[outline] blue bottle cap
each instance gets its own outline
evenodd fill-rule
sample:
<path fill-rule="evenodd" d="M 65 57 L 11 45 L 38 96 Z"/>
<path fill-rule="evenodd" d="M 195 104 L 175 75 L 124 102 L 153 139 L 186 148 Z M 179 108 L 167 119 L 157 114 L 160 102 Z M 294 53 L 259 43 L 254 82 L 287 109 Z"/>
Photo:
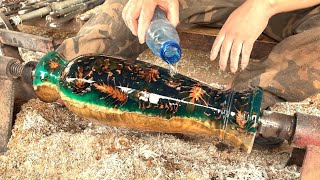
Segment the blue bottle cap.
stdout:
<path fill-rule="evenodd" d="M 179 45 L 179 44 L 174 41 L 168 41 L 164 43 L 163 43 L 161 48 L 160 50 L 160 54 L 161 58 L 169 64 L 173 64 L 179 61 L 181 57 L 181 49 Z"/>

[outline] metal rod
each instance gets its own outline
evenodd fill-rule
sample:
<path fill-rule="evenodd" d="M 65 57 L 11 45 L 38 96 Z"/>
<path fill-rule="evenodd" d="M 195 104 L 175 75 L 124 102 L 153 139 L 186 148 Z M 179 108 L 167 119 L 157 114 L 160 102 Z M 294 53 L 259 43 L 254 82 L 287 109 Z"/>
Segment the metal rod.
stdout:
<path fill-rule="evenodd" d="M 8 7 L 13 6 L 20 3 L 19 1 L 15 1 L 11 2 L 5 2 L 0 6 L 3 7 Z"/>
<path fill-rule="evenodd" d="M 295 132 L 291 142 L 295 147 L 297 147 L 305 149 L 307 146 L 312 145 L 320 147 L 320 117 L 316 116 L 299 113 L 295 114 L 297 120 Z"/>
<path fill-rule="evenodd" d="M 64 15 L 80 9 L 84 9 L 87 5 L 86 3 L 81 3 L 83 4 L 78 4 L 73 6 L 62 9 L 56 10 L 54 12 L 50 13 L 50 16 L 55 17 L 62 16 Z"/>
<path fill-rule="evenodd" d="M 47 52 L 52 51 L 57 47 L 54 43 L 53 39 L 29 34 L 20 32 L 13 31 L 2 29 L 0 29 L 0 41 L 1 43 L 17 47 L 20 47 L 35 51 L 43 52 Z"/>
<path fill-rule="evenodd" d="M 48 25 L 51 27 L 57 27 L 65 23 L 66 22 L 70 21 L 72 19 L 80 13 L 83 12 L 84 9 L 83 8 L 77 11 L 74 11 L 65 16 L 58 18 L 49 17 L 51 20 L 53 22 Z"/>
<path fill-rule="evenodd" d="M 23 22 L 24 21 L 40 17 L 47 15 L 51 12 L 57 10 L 63 9 L 64 8 L 69 7 L 76 4 L 83 3 L 88 1 L 90 0 L 65 0 L 67 1 L 57 2 L 51 3 L 47 6 L 25 14 L 14 16 L 10 18 L 13 24 L 16 25 L 17 25 Z M 68 17 L 70 17 L 69 15 Z"/>
<path fill-rule="evenodd" d="M 18 12 L 19 15 L 22 15 L 28 13 L 32 11 L 36 11 L 35 10 L 40 8 L 32 7 L 31 7 L 24 9 L 20 9 Z"/>
<path fill-rule="evenodd" d="M 46 7 L 44 7 L 28 13 L 27 14 L 19 15 L 21 16 L 16 16 L 16 18 L 13 18 L 14 22 L 15 25 L 19 24 L 24 21 L 44 16 L 50 13 L 52 9 L 48 6 Z"/>
<path fill-rule="evenodd" d="M 55 17 L 59 16 L 63 16 L 64 15 L 80 9 L 84 9 L 82 10 L 86 11 L 93 8 L 98 5 L 102 4 L 105 1 L 103 0 L 89 0 L 89 1 L 82 3 L 74 5 L 70 7 L 67 7 L 63 9 L 59 9 L 55 10 L 51 13 L 50 12 L 50 16 Z"/>
<path fill-rule="evenodd" d="M 67 1 L 53 3 L 49 6 L 53 7 L 51 8 L 55 10 L 61 9 L 72 6 L 73 5 L 81 3 L 88 1 L 90 0 L 65 0 Z"/>
<path fill-rule="evenodd" d="M 288 115 L 270 111 L 263 111 L 260 120 L 261 125 L 258 129 L 259 133 L 265 136 L 266 137 L 276 137 L 291 140 L 292 136 L 293 136 L 296 120 L 297 119 L 293 116 Z"/>
<path fill-rule="evenodd" d="M 261 123 L 258 129 L 259 133 L 267 137 L 269 136 L 283 138 L 287 140 L 291 144 L 296 147 L 305 149 L 308 145 L 314 145 L 320 147 L 320 117 L 316 116 L 299 113 L 297 113 L 293 116 L 283 114 L 274 112 L 267 111 L 263 111 L 260 122 Z"/>

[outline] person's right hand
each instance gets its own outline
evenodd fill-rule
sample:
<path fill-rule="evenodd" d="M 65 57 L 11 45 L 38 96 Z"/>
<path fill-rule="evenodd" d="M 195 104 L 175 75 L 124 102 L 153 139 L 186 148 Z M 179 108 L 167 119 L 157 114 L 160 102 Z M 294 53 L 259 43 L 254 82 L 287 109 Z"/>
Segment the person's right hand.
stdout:
<path fill-rule="evenodd" d="M 243 70 L 247 67 L 254 43 L 264 30 L 266 27 L 270 18 L 274 15 L 270 4 L 268 1 L 252 0 L 246 0 L 242 5 L 232 12 L 225 23 L 222 27 L 213 45 L 210 59 L 215 60 L 220 51 L 220 59 L 219 64 L 221 70 L 225 70 L 229 60 L 230 62 L 230 69 L 232 73 L 236 73 L 239 66 Z"/>
<path fill-rule="evenodd" d="M 138 36 L 139 40 L 139 41 L 142 45 L 145 41 L 145 36 L 148 28 L 153 17 L 156 6 L 158 6 L 167 13 L 167 17 L 168 19 L 173 25 L 175 27 L 178 25 L 179 21 L 179 1 L 177 0 L 129 0 L 127 4 L 125 6 L 122 13 L 122 17 L 124 20 L 127 26 L 135 36 Z"/>

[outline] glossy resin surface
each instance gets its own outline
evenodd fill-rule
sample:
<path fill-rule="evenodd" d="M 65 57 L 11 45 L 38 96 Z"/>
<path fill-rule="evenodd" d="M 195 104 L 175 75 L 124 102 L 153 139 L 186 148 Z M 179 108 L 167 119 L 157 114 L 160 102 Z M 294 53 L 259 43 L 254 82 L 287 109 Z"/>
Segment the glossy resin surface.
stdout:
<path fill-rule="evenodd" d="M 244 147 L 247 151 L 251 150 L 257 125 L 259 119 L 260 107 L 262 96 L 262 91 L 258 88 L 246 91 L 247 92 L 223 91 L 219 90 L 180 74 L 171 77 L 167 69 L 136 60 L 127 60 L 99 55 L 90 55 L 79 57 L 69 62 L 65 60 L 56 52 L 51 52 L 41 59 L 36 69 L 34 77 L 34 87 L 39 97 L 46 101 L 46 97 L 52 95 L 42 95 L 55 90 L 65 102 L 69 108 L 79 114 L 106 124 L 138 129 L 161 131 L 166 132 L 197 133 L 197 129 L 190 130 L 190 127 L 184 127 L 188 121 L 199 124 L 208 129 L 212 130 L 212 134 L 224 139 L 226 135 L 230 135 L 229 140 L 234 143 Z M 124 114 L 130 114 L 130 116 L 119 117 L 107 115 L 111 114 Z M 141 123 L 138 125 L 132 125 L 130 118 L 136 123 Z M 148 117 L 150 118 L 142 121 L 143 117 Z M 205 131 L 199 130 L 200 135 Z M 177 125 L 177 118 L 181 124 Z"/>

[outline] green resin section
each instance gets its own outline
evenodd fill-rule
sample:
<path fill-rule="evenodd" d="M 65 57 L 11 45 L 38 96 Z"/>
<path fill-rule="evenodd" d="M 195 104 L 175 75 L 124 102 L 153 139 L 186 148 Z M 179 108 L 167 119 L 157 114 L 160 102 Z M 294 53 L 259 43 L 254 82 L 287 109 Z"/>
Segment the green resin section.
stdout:
<path fill-rule="evenodd" d="M 60 93 L 67 97 L 80 102 L 93 105 L 110 108 L 115 108 L 127 112 L 135 112 L 144 114 L 150 116 L 159 116 L 164 118 L 164 120 L 174 117 L 193 118 L 203 122 L 210 121 L 220 129 L 225 129 L 229 126 L 242 129 L 250 133 L 256 132 L 256 125 L 259 120 L 260 110 L 262 95 L 262 90 L 257 88 L 243 92 L 227 91 L 221 91 L 187 77 L 180 74 L 171 77 L 167 69 L 136 60 L 127 60 L 99 55 L 91 55 L 79 57 L 69 62 L 65 60 L 56 52 L 51 52 L 43 57 L 36 68 L 34 79 L 34 86 L 40 86 L 45 83 L 50 83 L 56 86 Z"/>
<path fill-rule="evenodd" d="M 35 86 L 43 84 L 45 82 L 49 82 L 55 85 L 55 83 L 56 85 L 61 77 L 61 74 L 60 74 L 65 67 L 68 62 L 61 57 L 57 52 L 50 52 L 40 60 L 35 71 L 33 85 Z"/>

